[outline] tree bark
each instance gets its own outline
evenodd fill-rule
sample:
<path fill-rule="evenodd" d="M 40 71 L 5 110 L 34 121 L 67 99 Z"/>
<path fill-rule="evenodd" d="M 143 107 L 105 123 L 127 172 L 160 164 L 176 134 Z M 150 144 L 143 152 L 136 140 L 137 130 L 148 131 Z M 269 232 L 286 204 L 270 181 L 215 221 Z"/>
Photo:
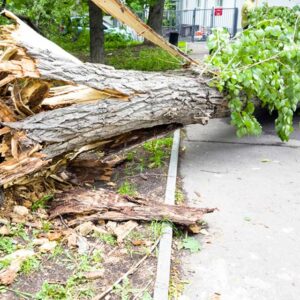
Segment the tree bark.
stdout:
<path fill-rule="evenodd" d="M 103 63 L 104 61 L 104 34 L 103 17 L 103 13 L 101 9 L 93 2 L 89 0 L 89 13 L 90 35 L 90 61 L 93 63 Z"/>
<path fill-rule="evenodd" d="M 155 0 L 155 2 L 149 6 L 149 14 L 147 22 L 147 26 L 148 24 L 153 30 L 159 34 L 162 34 L 162 28 L 163 16 L 165 0 Z"/>
<path fill-rule="evenodd" d="M 74 220 L 69 220 L 69 226 L 74 226 L 86 221 L 111 220 L 116 221 L 139 220 L 149 221 L 154 220 L 167 220 L 176 224 L 188 226 L 197 224 L 202 218 L 204 214 L 214 212 L 214 209 L 189 207 L 185 206 L 169 205 L 148 199 L 137 197 L 123 196 L 119 195 L 114 192 L 102 189 L 95 191 L 83 189 L 75 189 L 59 194 L 55 197 L 55 201 L 52 205 L 50 218 L 54 218 L 61 215 L 75 215 Z M 79 217 L 83 215 L 89 215 L 84 217 Z"/>
<path fill-rule="evenodd" d="M 13 89 L 3 88 L 9 107 L 13 107 L 10 118 L 5 113 L 0 119 L 4 136 L 1 155 L 8 158 L 0 165 L 0 184 L 11 184 L 22 177 L 50 167 L 61 161 L 73 160 L 80 153 L 94 149 L 100 149 L 105 152 L 130 146 L 144 137 L 153 137 L 151 133 L 167 131 L 184 125 L 196 123 L 205 124 L 211 118 L 223 117 L 228 113 L 227 102 L 219 92 L 206 84 L 207 78 L 201 77 L 198 69 L 170 73 L 148 72 L 118 70 L 99 64 L 83 63 L 29 28 L 22 21 L 18 20 L 19 27 L 15 31 L 8 27 L 2 32 L 2 39 L 8 43 L 0 61 L 0 94 L 3 86 L 12 85 Z M 50 110 L 43 111 L 42 103 L 37 101 L 36 97 L 28 96 L 30 87 L 38 86 L 40 98 L 47 98 L 47 83 L 65 83 L 69 90 L 70 84 L 83 85 L 92 92 L 93 96 L 88 104 L 76 104 L 76 100 L 64 107 L 54 107 Z M 25 90 L 31 80 L 38 84 L 31 85 Z M 101 94 L 97 100 L 94 91 Z M 25 81 L 20 84 L 20 79 Z"/>

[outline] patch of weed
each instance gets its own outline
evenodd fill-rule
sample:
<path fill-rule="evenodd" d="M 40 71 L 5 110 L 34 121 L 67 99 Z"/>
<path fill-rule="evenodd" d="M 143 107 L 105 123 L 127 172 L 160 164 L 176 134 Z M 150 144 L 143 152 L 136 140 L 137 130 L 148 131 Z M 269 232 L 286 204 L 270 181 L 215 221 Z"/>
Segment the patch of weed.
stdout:
<path fill-rule="evenodd" d="M 128 278 L 126 276 L 122 282 L 122 284 L 118 284 L 114 286 L 113 294 L 114 292 L 114 294 L 119 296 L 121 300 L 130 300 L 132 295 L 134 295 L 134 291 L 130 282 Z"/>
<path fill-rule="evenodd" d="M 86 272 L 91 270 L 91 267 L 90 256 L 86 254 L 79 256 L 79 260 L 77 268 L 78 273 L 79 272 Z"/>
<path fill-rule="evenodd" d="M 137 193 L 136 189 L 134 185 L 127 181 L 126 181 L 119 187 L 118 192 L 118 193 L 122 195 L 135 196 Z"/>
<path fill-rule="evenodd" d="M 29 241 L 30 239 L 25 229 L 24 224 L 19 224 L 15 227 L 11 228 L 11 233 L 13 236 L 22 238 L 25 241 Z"/>
<path fill-rule="evenodd" d="M 62 285 L 58 284 L 51 284 L 46 281 L 45 281 L 42 286 L 39 292 L 35 295 L 35 299 L 40 300 L 62 300 L 67 299 L 67 292 L 66 288 Z"/>
<path fill-rule="evenodd" d="M 164 162 L 164 161 L 169 155 L 170 151 L 166 151 L 171 149 L 173 141 L 173 137 L 169 137 L 165 138 L 159 139 L 149 141 L 144 143 L 143 146 L 144 150 L 150 153 L 151 155 L 149 159 L 150 161 L 149 167 L 152 168 L 157 168 L 162 166 Z"/>
<path fill-rule="evenodd" d="M 184 196 L 183 192 L 179 189 L 177 188 L 175 192 L 175 203 L 178 204 L 183 204 L 184 202 Z"/>
<path fill-rule="evenodd" d="M 47 203 L 51 200 L 53 199 L 53 195 L 46 195 L 44 196 L 38 200 L 33 203 L 31 207 L 32 212 L 33 211 L 37 211 L 39 208 L 43 208 L 43 209 L 47 208 Z"/>
<path fill-rule="evenodd" d="M 163 228 L 163 222 L 156 221 L 152 221 L 150 225 L 150 227 L 153 239 L 155 240 L 159 238 L 161 236 Z"/>
<path fill-rule="evenodd" d="M 27 275 L 35 271 L 39 268 L 40 264 L 40 261 L 35 257 L 29 257 L 31 258 L 27 258 L 22 264 L 21 268 L 21 272 Z"/>
<path fill-rule="evenodd" d="M 0 270 L 5 269 L 10 265 L 11 261 L 7 259 L 3 260 L 1 260 L 0 263 Z"/>
<path fill-rule="evenodd" d="M 45 232 L 49 232 L 52 228 L 52 224 L 48 221 L 43 221 L 42 224 L 42 230 Z"/>
<path fill-rule="evenodd" d="M 62 255 L 64 252 L 64 248 L 60 245 L 58 244 L 54 249 L 53 253 L 51 254 L 51 258 L 55 258 Z"/>
<path fill-rule="evenodd" d="M 103 260 L 103 254 L 101 250 L 97 249 L 95 249 L 92 254 L 92 259 L 94 263 L 98 264 L 102 262 Z"/>
<path fill-rule="evenodd" d="M 6 254 L 9 254 L 15 251 L 16 249 L 16 247 L 14 243 L 13 244 L 13 239 L 8 237 L 0 237 L 0 252 L 2 252 Z"/>
<path fill-rule="evenodd" d="M 99 233 L 95 232 L 94 235 L 97 238 L 105 243 L 109 245 L 114 246 L 117 244 L 117 240 L 115 236 L 113 234 L 105 233 Z"/>

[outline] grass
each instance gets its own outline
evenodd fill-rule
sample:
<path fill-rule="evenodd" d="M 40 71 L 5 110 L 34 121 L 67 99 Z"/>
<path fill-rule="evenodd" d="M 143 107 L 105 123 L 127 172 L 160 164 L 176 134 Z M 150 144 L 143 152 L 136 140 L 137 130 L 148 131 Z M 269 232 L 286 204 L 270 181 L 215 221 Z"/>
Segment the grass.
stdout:
<path fill-rule="evenodd" d="M 143 147 L 145 151 L 149 152 L 151 155 L 149 159 L 150 163 L 148 166 L 151 168 L 157 168 L 162 166 L 164 162 L 165 159 L 170 155 L 169 153 L 172 146 L 173 141 L 173 137 L 165 137 L 167 138 L 163 138 L 150 141 L 144 143 Z"/>
<path fill-rule="evenodd" d="M 161 236 L 164 224 L 163 223 L 163 222 L 156 221 L 152 221 L 150 225 L 150 227 L 152 234 L 154 240 L 158 239 Z"/>
<path fill-rule="evenodd" d="M 105 46 L 104 44 L 105 52 L 105 64 L 113 66 L 117 69 L 128 69 L 146 71 L 163 71 L 177 69 L 181 68 L 183 64 L 181 60 L 172 56 L 167 52 L 159 47 L 144 45 L 137 41 L 127 40 L 119 37 L 106 35 Z M 79 38 L 74 41 L 72 35 L 61 36 L 55 35 L 50 36 L 51 40 L 58 44 L 67 51 L 83 60 L 89 60 L 89 31 L 85 30 L 80 34 Z"/>
<path fill-rule="evenodd" d="M 11 234 L 16 237 L 22 238 L 24 241 L 28 241 L 30 240 L 28 234 L 25 229 L 24 224 L 19 224 L 15 227 L 12 227 L 11 230 Z"/>
<path fill-rule="evenodd" d="M 0 263 L 0 270 L 7 268 L 9 265 L 10 267 L 11 261 L 7 259 L 3 260 L 1 260 Z"/>
<path fill-rule="evenodd" d="M 40 265 L 40 261 L 35 257 L 31 257 L 27 259 L 22 263 L 21 270 L 21 272 L 27 275 L 39 269 Z"/>
<path fill-rule="evenodd" d="M 42 224 L 42 230 L 45 232 L 49 232 L 52 228 L 52 224 L 48 221 L 43 221 Z"/>
<path fill-rule="evenodd" d="M 127 277 L 123 280 L 122 284 L 118 284 L 114 286 L 113 294 L 114 292 L 114 294 L 119 296 L 121 300 L 130 300 L 132 295 L 134 295 L 134 291 L 130 282 L 128 278 Z"/>
<path fill-rule="evenodd" d="M 14 244 L 12 239 L 7 237 L 0 237 L 0 252 L 3 252 L 5 254 L 10 254 L 16 250 L 16 248 L 15 244 Z"/>
<path fill-rule="evenodd" d="M 59 284 L 51 284 L 46 281 L 45 281 L 42 286 L 40 291 L 35 295 L 35 299 L 40 300 L 62 300 L 67 299 L 67 291 L 66 289 L 63 285 Z"/>
<path fill-rule="evenodd" d="M 53 199 L 53 195 L 46 195 L 40 199 L 36 201 L 32 204 L 31 209 L 32 211 L 36 211 L 40 208 L 44 208 L 43 209 L 47 208 L 47 203 L 51 200 Z"/>
<path fill-rule="evenodd" d="M 90 256 L 86 254 L 82 255 L 79 256 L 77 271 L 80 272 L 87 272 L 91 270 L 91 267 Z"/>
<path fill-rule="evenodd" d="M 122 195 L 135 196 L 137 193 L 135 186 L 131 183 L 127 181 L 125 181 L 125 182 L 121 184 L 118 190 L 118 193 Z"/>
<path fill-rule="evenodd" d="M 95 232 L 94 235 L 97 238 L 105 243 L 109 245 L 114 246 L 117 244 L 117 240 L 115 236 L 111 234 L 107 233 L 99 233 Z"/>
<path fill-rule="evenodd" d="M 163 71 L 181 68 L 182 62 L 178 59 L 172 56 L 166 51 L 154 46 L 139 45 L 135 47 L 128 47 L 111 51 L 110 53 L 106 53 L 105 63 L 109 65 L 113 66 L 117 69 L 128 69 L 146 71 Z"/>
<path fill-rule="evenodd" d="M 98 264 L 102 262 L 103 260 L 103 254 L 101 250 L 95 249 L 92 254 L 92 259 L 95 264 Z"/>
<path fill-rule="evenodd" d="M 184 202 L 184 196 L 183 192 L 179 189 L 177 188 L 175 192 L 175 202 L 178 206 L 178 204 L 183 204 Z"/>
<path fill-rule="evenodd" d="M 64 252 L 64 249 L 59 243 L 54 249 L 53 253 L 49 256 L 52 258 L 56 258 L 61 256 Z"/>

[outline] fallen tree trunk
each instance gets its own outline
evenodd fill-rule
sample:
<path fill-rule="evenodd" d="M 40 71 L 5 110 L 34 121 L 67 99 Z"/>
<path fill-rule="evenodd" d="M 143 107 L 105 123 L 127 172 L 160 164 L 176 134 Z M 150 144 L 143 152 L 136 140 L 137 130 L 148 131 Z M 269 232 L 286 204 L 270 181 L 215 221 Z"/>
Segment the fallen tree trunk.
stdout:
<path fill-rule="evenodd" d="M 115 221 L 138 220 L 150 221 L 154 220 L 163 221 L 169 221 L 178 224 L 187 226 L 192 225 L 196 225 L 202 218 L 204 214 L 214 212 L 215 209 L 205 208 L 197 208 L 193 207 L 169 205 L 148 199 L 136 197 L 122 196 L 110 191 L 99 189 L 95 191 L 82 189 L 75 189 L 66 193 L 58 194 L 52 208 L 50 218 L 54 218 L 61 215 L 75 215 L 74 219 L 68 222 L 68 226 L 74 226 L 86 221 L 111 220 Z"/>
<path fill-rule="evenodd" d="M 0 74 L 1 102 L 8 111 L 3 110 L 0 116 L 2 137 L 1 155 L 6 160 L 0 164 L 0 184 L 7 186 L 18 183 L 25 177 L 38 171 L 49 170 L 53 174 L 58 166 L 77 157 L 80 153 L 92 150 L 100 150 L 104 155 L 112 149 L 119 150 L 158 133 L 165 132 L 184 125 L 196 123 L 206 124 L 209 118 L 222 117 L 228 113 L 227 102 L 221 94 L 207 85 L 197 69 L 171 73 L 161 73 L 118 70 L 104 65 L 83 63 L 34 31 L 11 13 L 6 12 L 7 16 L 12 18 L 17 22 L 17 26 L 3 26 L 0 31 L 2 54 L 0 61 Z M 55 99 L 51 102 L 50 91 L 56 89 Z M 68 92 L 57 95 L 57 89 L 63 90 L 65 85 Z M 76 97 L 77 89 L 81 90 L 80 96 Z M 70 89 L 70 84 L 74 85 L 74 90 Z M 59 89 L 54 85 L 62 85 Z"/>

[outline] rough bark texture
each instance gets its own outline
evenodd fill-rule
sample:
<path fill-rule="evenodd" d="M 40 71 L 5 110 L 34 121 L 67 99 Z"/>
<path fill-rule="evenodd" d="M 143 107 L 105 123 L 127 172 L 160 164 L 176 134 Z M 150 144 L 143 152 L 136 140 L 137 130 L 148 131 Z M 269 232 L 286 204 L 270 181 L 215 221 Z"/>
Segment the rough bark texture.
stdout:
<path fill-rule="evenodd" d="M 136 197 L 122 196 L 110 191 L 102 189 L 95 191 L 80 189 L 76 189 L 62 194 L 58 194 L 52 208 L 50 218 L 54 218 L 60 215 L 77 215 L 73 220 L 69 221 L 69 225 L 73 226 L 84 221 L 113 220 L 115 221 L 138 220 L 150 221 L 153 220 L 167 220 L 177 224 L 189 226 L 195 224 L 201 220 L 204 214 L 213 212 L 215 209 L 189 207 L 185 206 L 168 205 L 153 200 Z M 78 215 L 89 215 L 81 218 Z"/>
<path fill-rule="evenodd" d="M 143 128 L 149 128 L 164 124 L 185 124 L 199 123 L 206 124 L 209 118 L 224 116 L 224 101 L 220 95 L 203 84 L 197 78 L 180 76 L 165 76 L 158 74 L 150 75 L 146 74 L 133 74 L 125 71 L 123 75 L 118 75 L 122 90 L 128 92 L 135 86 L 136 95 L 128 102 L 112 100 L 107 100 L 85 105 L 76 105 L 39 113 L 20 122 L 3 123 L 10 128 L 26 131 L 27 137 L 38 143 L 48 145 L 43 151 L 48 157 L 52 158 L 64 153 L 76 150 L 85 145 L 117 136 L 121 134 Z M 112 78 L 99 75 L 99 79 L 93 84 L 92 72 L 90 72 L 89 84 L 104 86 L 106 82 L 109 87 L 116 78 L 112 73 Z M 79 75 L 78 80 L 73 80 L 82 83 L 88 75 Z M 147 87 L 143 94 L 142 85 L 143 80 Z M 74 72 L 69 67 L 65 74 Z M 91 66 L 91 70 L 95 71 L 95 66 Z M 77 73 L 74 71 L 75 78 Z"/>
<path fill-rule="evenodd" d="M 92 63 L 103 63 L 104 61 L 104 36 L 103 15 L 102 11 L 93 1 L 89 0 L 89 13 L 90 35 L 90 59 Z"/>
<path fill-rule="evenodd" d="M 157 0 L 152 4 L 150 5 L 149 10 L 149 14 L 147 24 L 148 25 L 156 32 L 159 34 L 163 33 L 162 32 L 162 24 L 163 18 L 164 6 L 165 0 Z"/>
<path fill-rule="evenodd" d="M 7 113 L 0 113 L 0 121 L 4 127 L 0 129 L 3 136 L 0 154 L 7 159 L 0 165 L 0 184 L 7 184 L 20 177 L 51 167 L 50 174 L 57 169 L 56 164 L 74 159 L 80 153 L 96 149 L 111 152 L 111 149 L 120 149 L 131 145 L 147 136 L 151 138 L 156 131 L 161 132 L 188 124 L 197 123 L 206 124 L 209 118 L 222 117 L 228 113 L 227 103 L 221 94 L 207 85 L 197 69 L 170 73 L 129 71 L 119 70 L 100 64 L 83 63 L 34 31 L 21 21 L 12 16 L 18 21 L 18 28 L 4 27 L 0 33 L 5 41 L 0 60 L 0 91 L 5 100 L 2 104 L 7 106 Z M 48 105 L 51 98 L 51 84 L 64 84 L 67 92 L 63 94 L 64 87 L 56 88 L 56 99 L 44 112 L 43 102 L 46 97 Z M 70 83 L 80 88 L 84 86 L 84 97 L 89 102 L 81 105 L 82 99 L 76 99 L 76 90 L 70 89 Z"/>

